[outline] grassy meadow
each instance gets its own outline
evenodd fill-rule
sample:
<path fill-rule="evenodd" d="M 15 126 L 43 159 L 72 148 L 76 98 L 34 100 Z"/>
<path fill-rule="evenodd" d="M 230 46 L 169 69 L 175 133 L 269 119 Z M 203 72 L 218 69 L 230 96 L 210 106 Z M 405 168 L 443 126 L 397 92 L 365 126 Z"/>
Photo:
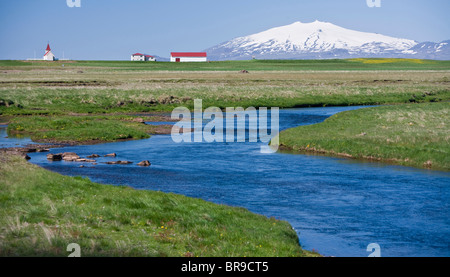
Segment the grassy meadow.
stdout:
<path fill-rule="evenodd" d="M 449 171 L 449 151 L 448 118 L 450 94 L 450 61 L 390 59 L 353 59 L 349 60 L 293 61 L 242 61 L 195 63 L 131 62 L 125 61 L 72 61 L 46 62 L 0 61 L 0 123 L 8 125 L 8 135 L 27 135 L 37 142 L 94 143 L 146 138 L 157 131 L 153 127 L 143 124 L 139 117 L 148 117 L 148 121 L 165 120 L 174 107 L 185 106 L 192 109 L 194 99 L 203 99 L 203 107 L 278 107 L 283 108 L 362 105 L 378 105 L 382 106 L 337 114 L 320 124 L 295 128 L 282 132 L 279 139 L 284 148 L 302 152 L 312 151 L 326 154 L 368 159 Z M 288 223 L 253 214 L 243 209 L 218 205 L 178 195 L 95 184 L 87 179 L 63 176 L 40 168 L 2 151 L 0 157 L 0 256 L 68 256 L 65 247 L 73 241 L 81 245 L 83 256 L 308 256 L 316 254 L 302 250 L 295 232 Z"/>
<path fill-rule="evenodd" d="M 297 234 L 287 222 L 254 214 L 244 209 L 214 204 L 198 199 L 189 198 L 184 196 L 153 191 L 138 191 L 128 187 L 108 186 L 94 183 L 85 178 L 65 176 L 42 169 L 16 156 L 0 155 L 0 256 L 69 256 L 66 247 L 71 243 L 78 243 L 81 248 L 81 256 L 114 256 L 177 257 L 251 257 L 287 257 L 318 256 L 318 254 L 303 250 L 299 244 Z"/>
<path fill-rule="evenodd" d="M 192 108 L 194 98 L 203 99 L 204 106 L 231 107 L 262 107 L 277 106 L 283 108 L 317 106 L 366 105 L 419 102 L 436 102 L 449 100 L 450 63 L 445 61 L 401 60 L 393 62 L 389 58 L 376 60 L 276 61 L 249 61 L 197 63 L 75 62 L 67 63 L 63 68 L 61 62 L 54 63 L 11 61 L 0 61 L 0 113 L 4 115 L 36 115 L 82 113 L 113 113 L 171 111 L 174 107 L 182 105 Z M 242 69 L 250 70 L 248 74 L 238 73 Z"/>
<path fill-rule="evenodd" d="M 194 63 L 141 62 L 119 61 L 74 61 L 46 62 L 0 61 L 0 123 L 11 123 L 9 131 L 31 136 L 40 141 L 65 142 L 73 138 L 73 142 L 88 141 L 112 141 L 124 138 L 137 139 L 145 137 L 143 125 L 125 123 L 117 115 L 169 112 L 180 105 L 193 109 L 194 99 L 203 99 L 203 107 L 214 106 L 221 108 L 232 107 L 277 107 L 281 108 L 418 103 L 450 101 L 450 61 L 391 59 L 352 59 L 348 60 L 290 61 L 242 61 Z M 70 124 L 81 120 L 85 120 L 82 125 Z M 249 74 L 239 73 L 243 69 L 249 70 Z"/>
<path fill-rule="evenodd" d="M 371 59 L 351 59 L 307 60 L 254 60 L 209 62 L 205 63 L 185 63 L 151 62 L 113 61 L 60 61 L 51 63 L 39 61 L 0 61 L 0 68 L 11 70 L 17 69 L 21 70 L 54 69 L 62 71 L 71 70 L 106 71 L 108 72 L 115 71 L 201 71 L 237 71 L 241 70 L 256 71 L 357 71 L 366 70 L 364 71 L 382 70 L 447 70 L 450 66 L 450 61 L 421 60 L 417 59 L 392 59 L 375 58 Z"/>

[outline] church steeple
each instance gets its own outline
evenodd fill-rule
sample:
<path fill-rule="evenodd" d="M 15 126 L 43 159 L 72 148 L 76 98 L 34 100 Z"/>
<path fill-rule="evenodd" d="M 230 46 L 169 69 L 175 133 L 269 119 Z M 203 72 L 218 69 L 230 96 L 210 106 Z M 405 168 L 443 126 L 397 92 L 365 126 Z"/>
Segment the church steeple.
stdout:
<path fill-rule="evenodd" d="M 55 56 L 54 55 L 51 51 L 51 49 L 49 44 L 48 42 L 45 54 L 43 58 L 43 60 L 53 61 L 56 60 Z"/>

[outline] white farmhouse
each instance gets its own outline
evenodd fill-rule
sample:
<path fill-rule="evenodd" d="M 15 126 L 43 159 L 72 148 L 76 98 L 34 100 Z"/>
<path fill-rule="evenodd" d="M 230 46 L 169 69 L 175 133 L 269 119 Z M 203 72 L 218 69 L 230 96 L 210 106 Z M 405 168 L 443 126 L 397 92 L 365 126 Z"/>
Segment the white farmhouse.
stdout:
<path fill-rule="evenodd" d="M 156 58 L 150 55 L 138 53 L 136 53 L 131 55 L 131 61 L 156 61 Z"/>
<path fill-rule="evenodd" d="M 207 53 L 205 52 L 171 52 L 170 62 L 206 62 L 207 60 Z"/>
<path fill-rule="evenodd" d="M 55 55 L 51 52 L 51 49 L 48 43 L 46 50 L 46 52 L 43 58 L 43 60 L 48 61 L 55 61 L 56 59 Z"/>

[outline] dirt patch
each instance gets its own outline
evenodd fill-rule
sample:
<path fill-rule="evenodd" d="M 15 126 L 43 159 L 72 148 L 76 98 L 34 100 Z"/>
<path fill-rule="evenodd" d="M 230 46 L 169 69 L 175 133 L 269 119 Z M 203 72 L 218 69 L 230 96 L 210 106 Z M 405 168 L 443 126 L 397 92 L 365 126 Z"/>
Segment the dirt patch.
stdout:
<path fill-rule="evenodd" d="M 14 85 L 37 85 L 47 87 L 90 87 L 109 86 L 114 84 L 104 81 L 99 81 L 95 80 L 91 81 L 82 81 L 78 80 L 72 81 L 23 81 L 15 80 L 13 81 L 0 81 L 0 85 L 8 84 L 9 85 L 13 84 Z"/>
<path fill-rule="evenodd" d="M 164 135 L 171 134 L 172 129 L 173 125 L 150 125 L 153 126 L 153 129 L 150 134 L 159 135 Z"/>
<path fill-rule="evenodd" d="M 297 149 L 296 147 L 295 149 L 284 145 L 279 145 L 279 151 L 281 152 L 288 153 L 292 153 L 322 156 L 329 157 L 335 157 L 346 158 L 360 161 L 373 162 L 382 162 L 382 163 L 395 165 L 402 164 L 409 162 L 409 159 L 402 160 L 394 158 L 383 158 L 371 156 L 366 156 L 356 157 L 350 154 L 344 153 L 338 153 L 334 151 L 318 149 L 311 147 L 308 148 L 304 147 Z M 427 163 L 426 162 L 423 167 L 431 170 L 431 164 Z"/>

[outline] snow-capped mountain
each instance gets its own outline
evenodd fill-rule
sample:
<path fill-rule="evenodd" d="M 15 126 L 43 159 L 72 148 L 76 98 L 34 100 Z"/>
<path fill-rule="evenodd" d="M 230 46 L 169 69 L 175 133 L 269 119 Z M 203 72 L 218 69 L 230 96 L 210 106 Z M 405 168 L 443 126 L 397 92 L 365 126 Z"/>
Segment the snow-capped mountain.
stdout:
<path fill-rule="evenodd" d="M 416 58 L 429 59 L 433 59 L 450 60 L 450 40 L 448 40 L 440 43 L 430 42 L 426 42 L 420 43 L 416 45 L 409 50 L 414 57 Z"/>
<path fill-rule="evenodd" d="M 256 34 L 236 38 L 205 50 L 208 54 L 209 60 L 239 60 L 255 58 L 260 59 L 302 59 L 366 57 L 411 57 L 420 53 L 424 52 L 424 49 L 416 49 L 419 43 L 413 40 L 397 38 L 387 36 L 379 34 L 356 31 L 340 27 L 331 23 L 317 21 L 310 23 L 306 23 L 296 22 L 292 24 L 267 30 Z M 425 48 L 431 51 L 438 48 L 440 46 L 434 46 L 426 45 Z"/>

